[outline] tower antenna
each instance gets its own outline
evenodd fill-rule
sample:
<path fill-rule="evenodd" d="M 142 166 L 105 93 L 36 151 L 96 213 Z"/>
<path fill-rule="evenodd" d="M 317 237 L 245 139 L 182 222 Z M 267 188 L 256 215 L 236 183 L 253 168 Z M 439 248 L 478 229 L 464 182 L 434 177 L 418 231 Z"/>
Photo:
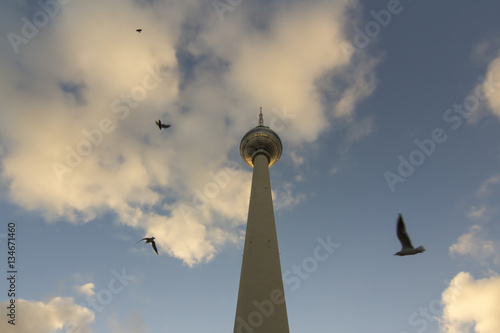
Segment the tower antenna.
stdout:
<path fill-rule="evenodd" d="M 263 126 L 263 120 L 262 107 L 260 107 L 259 122 L 259 126 Z"/>

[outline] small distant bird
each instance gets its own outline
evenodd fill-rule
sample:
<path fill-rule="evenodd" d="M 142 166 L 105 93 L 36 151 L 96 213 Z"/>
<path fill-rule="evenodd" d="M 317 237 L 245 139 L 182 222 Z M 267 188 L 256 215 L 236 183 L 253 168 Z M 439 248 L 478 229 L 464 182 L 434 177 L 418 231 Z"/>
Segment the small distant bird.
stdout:
<path fill-rule="evenodd" d="M 137 29 L 136 31 L 139 33 L 143 32 L 142 31 L 142 29 Z"/>
<path fill-rule="evenodd" d="M 394 254 L 400 256 L 412 255 L 420 253 L 425 251 L 425 248 L 422 246 L 415 248 L 413 246 L 406 230 L 402 215 L 399 213 L 397 224 L 397 236 L 402 245 L 402 250 Z"/>
<path fill-rule="evenodd" d="M 172 125 L 167 124 L 163 124 L 162 125 L 161 120 L 157 120 L 159 121 L 155 121 L 155 122 L 158 126 L 160 130 L 163 128 L 168 128 Z"/>
<path fill-rule="evenodd" d="M 156 245 L 154 241 L 155 237 L 151 237 L 149 238 L 144 238 L 137 242 L 136 244 L 144 240 L 147 241 L 144 243 L 148 244 L 146 243 L 151 243 L 153 248 L 157 255 L 158 255 L 158 251 Z"/>

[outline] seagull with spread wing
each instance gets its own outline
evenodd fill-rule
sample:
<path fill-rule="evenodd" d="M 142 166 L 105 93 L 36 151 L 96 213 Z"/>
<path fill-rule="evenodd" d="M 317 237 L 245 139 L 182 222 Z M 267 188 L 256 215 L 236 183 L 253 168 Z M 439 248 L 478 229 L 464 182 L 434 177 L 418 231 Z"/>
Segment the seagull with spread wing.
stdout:
<path fill-rule="evenodd" d="M 157 120 L 159 121 L 155 121 L 155 122 L 161 131 L 162 128 L 168 128 L 172 125 L 167 124 L 163 124 L 162 125 L 161 120 Z"/>
<path fill-rule="evenodd" d="M 136 244 L 144 240 L 146 244 L 149 243 L 151 243 L 154 251 L 155 251 L 158 256 L 158 251 L 156 245 L 154 241 L 155 237 L 151 237 L 149 238 L 144 238 L 137 242 Z"/>
<path fill-rule="evenodd" d="M 406 230 L 402 215 L 399 213 L 397 224 L 397 236 L 402 245 L 402 249 L 398 252 L 394 254 L 400 256 L 412 255 L 420 253 L 425 251 L 425 248 L 422 246 L 415 248 L 413 246 Z"/>

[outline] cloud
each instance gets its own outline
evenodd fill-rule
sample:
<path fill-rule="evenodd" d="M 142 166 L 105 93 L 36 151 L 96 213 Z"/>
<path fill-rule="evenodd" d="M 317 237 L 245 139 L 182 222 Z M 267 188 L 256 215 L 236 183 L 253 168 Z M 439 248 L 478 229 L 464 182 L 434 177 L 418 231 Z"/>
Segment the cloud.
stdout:
<path fill-rule="evenodd" d="M 486 213 L 487 215 L 488 209 L 485 207 L 487 206 L 479 206 L 481 207 L 472 206 L 467 214 L 467 217 L 471 219 L 477 219 L 485 217 Z"/>
<path fill-rule="evenodd" d="M 276 210 L 288 208 L 288 209 L 296 205 L 305 199 L 305 194 L 293 194 L 293 188 L 294 186 L 290 183 L 285 183 L 284 188 L 281 192 L 277 192 L 273 191 L 273 203 Z"/>
<path fill-rule="evenodd" d="M 146 326 L 143 318 L 140 312 L 135 311 L 128 316 L 125 323 L 123 325 L 120 319 L 116 313 L 111 314 L 108 318 L 108 324 L 109 332 L 114 333 L 139 333 L 146 332 Z"/>
<path fill-rule="evenodd" d="M 156 105 L 176 97 L 176 77 L 173 71 L 168 79 L 160 76 L 157 83 L 151 72 L 157 73 L 159 68 L 175 68 L 175 51 L 168 41 L 168 34 L 163 33 L 159 27 L 149 32 L 149 36 L 164 42 L 153 48 L 129 33 L 124 33 L 129 25 L 127 15 L 148 15 L 130 7 L 121 6 L 120 15 L 114 15 L 117 7 L 107 2 L 94 14 L 92 1 L 69 3 L 53 21 L 54 27 L 47 33 L 38 35 L 28 43 L 15 60 L 22 65 L 13 67 L 6 58 L 0 59 L 4 73 L 0 82 L 5 107 L 9 110 L 2 124 L 2 140 L 8 147 L 3 162 L 3 177 L 7 180 L 12 200 L 27 209 L 40 209 L 48 220 L 63 217 L 71 221 L 87 221 L 96 217 L 101 207 L 116 206 L 120 202 L 152 203 L 158 195 L 147 189 L 148 178 L 162 178 L 154 161 L 148 164 L 152 172 L 147 173 L 134 149 L 138 147 L 137 138 L 128 141 L 127 128 L 132 124 L 142 106 L 149 105 L 153 111 Z M 61 82 L 83 82 L 86 89 L 81 93 L 86 104 L 74 104 L 61 87 Z M 123 95 L 138 96 L 135 108 L 118 103 Z M 53 163 L 65 166 L 68 171 L 58 175 Z M 26 120 L 35 125 L 26 132 Z M 156 83 L 158 87 L 147 92 L 144 86 L 152 87 Z M 113 24 L 106 23 L 106 29 L 101 29 L 103 24 L 112 18 Z M 148 100 L 139 101 L 145 90 Z M 118 181 L 122 177 L 130 177 L 130 182 Z M 145 151 L 146 157 L 152 151 Z M 103 127 L 111 130 L 103 132 Z M 158 112 L 152 111 L 155 118 Z"/>
<path fill-rule="evenodd" d="M 88 296 L 92 296 L 96 293 L 94 291 L 95 285 L 92 283 L 87 283 L 87 284 L 80 286 L 75 286 L 76 291 L 84 295 Z"/>
<path fill-rule="evenodd" d="M 348 132 L 346 137 L 347 143 L 351 143 L 359 141 L 371 134 L 375 127 L 373 118 L 363 118 L 349 126 Z"/>
<path fill-rule="evenodd" d="M 289 154 L 295 166 L 299 166 L 303 164 L 305 161 L 305 160 L 304 156 L 299 156 L 299 154 L 294 150 L 292 150 Z"/>
<path fill-rule="evenodd" d="M 449 249 L 449 252 L 451 256 L 456 254 L 468 257 L 481 263 L 482 264 L 486 264 L 491 258 L 494 264 L 500 264 L 500 243 L 495 241 L 489 240 L 479 234 L 482 228 L 478 225 L 475 225 L 470 228 L 469 232 L 459 237 L 456 243 L 452 244 Z"/>
<path fill-rule="evenodd" d="M 469 104 L 473 103 L 472 112 L 468 117 L 468 123 L 475 123 L 492 113 L 500 118 L 500 95 L 498 91 L 500 88 L 500 35 L 496 36 L 490 36 L 477 44 L 472 51 L 472 60 L 479 65 L 487 65 L 486 75 L 478 77 L 479 82 L 474 88 L 469 97 L 470 99 Z M 487 106 L 486 108 L 477 108 L 484 101 Z"/>
<path fill-rule="evenodd" d="M 477 195 L 480 196 L 486 195 L 491 193 L 491 187 L 492 187 L 500 182 L 500 175 L 494 175 L 485 180 L 481 185 L 478 191 L 477 190 Z"/>
<path fill-rule="evenodd" d="M 336 167 L 332 167 L 329 173 L 329 175 L 330 177 L 338 173 L 340 170 L 339 168 L 335 166 Z"/>
<path fill-rule="evenodd" d="M 90 324 L 94 322 L 94 314 L 88 308 L 77 305 L 71 297 L 56 297 L 46 303 L 19 299 L 16 301 L 18 317 L 15 323 L 15 333 L 45 333 L 52 332 L 54 333 L 63 331 L 68 332 L 75 332 L 77 331 L 82 333 L 91 332 Z M 10 325 L 4 317 L 0 322 L 0 330 L 3 332 L 10 332 L 13 326 Z M 4 310 L 11 303 L 3 302 L 0 305 Z"/>
<path fill-rule="evenodd" d="M 212 259 L 225 244 L 240 242 L 247 214 L 251 169 L 241 167 L 243 162 L 228 160 L 244 133 L 257 122 L 258 106 L 264 106 L 265 123 L 275 128 L 283 141 L 298 158 L 337 119 L 348 119 L 356 125 L 355 104 L 373 91 L 375 84 L 373 71 L 376 61 L 361 57 L 349 64 L 338 45 L 345 40 L 343 29 L 352 1 L 313 1 L 306 4 L 285 2 L 264 13 L 257 3 L 227 13 L 222 23 L 211 4 L 192 1 L 187 6 L 155 2 L 139 6 L 115 0 L 101 1 L 69 1 L 38 34 L 20 47 L 17 54 L 3 45 L 0 57 L 0 108 L 7 110 L 0 124 L 0 141 L 3 146 L 0 173 L 12 202 L 43 217 L 48 221 L 64 220 L 70 223 L 87 223 L 109 212 L 115 213 L 117 222 L 142 230 L 145 235 L 155 235 L 161 254 L 167 253 L 192 266 Z M 292 206 L 300 201 L 289 186 L 281 185 L 274 188 L 278 208 Z M 173 125 L 167 130 L 159 131 L 153 122 L 158 119 Z M 362 136 L 369 135 L 370 122 L 358 126 Z M 144 29 L 140 35 L 134 31 L 137 27 Z"/>
<path fill-rule="evenodd" d="M 500 89 L 500 56 L 490 62 L 488 68 L 485 78 L 486 78 L 485 83 L 480 86 L 483 93 L 486 96 L 488 104 L 493 114 L 500 118 L 500 95 L 497 90 Z"/>
<path fill-rule="evenodd" d="M 378 61 L 371 59 L 361 59 L 356 63 L 350 63 L 341 51 L 340 44 L 346 40 L 343 29 L 346 19 L 345 10 L 354 3 L 346 1 L 327 2 L 314 1 L 306 3 L 298 3 L 282 8 L 269 19 L 269 25 L 264 29 L 254 29 L 246 18 L 229 22 L 203 34 L 204 41 L 213 46 L 217 55 L 231 63 L 231 69 L 227 75 L 229 85 L 242 91 L 242 102 L 251 104 L 256 103 L 275 106 L 286 105 L 289 112 L 295 116 L 280 135 L 290 143 L 312 142 L 329 126 L 328 115 L 348 118 L 354 116 L 354 104 L 371 94 L 375 86 L 373 68 Z M 325 112 L 322 105 L 327 94 L 332 109 Z M 243 15 L 243 11 L 239 11 L 233 15 Z"/>
<path fill-rule="evenodd" d="M 442 302 L 444 306 L 442 317 L 440 319 L 441 330 L 446 333 L 469 333 L 472 327 L 476 333 L 495 333 L 500 332 L 500 276 L 497 275 L 486 278 L 475 280 L 468 272 L 461 272 L 454 277 L 449 286 L 442 294 Z"/>
<path fill-rule="evenodd" d="M 475 46 L 472 50 L 471 57 L 472 61 L 478 64 L 485 64 L 490 62 L 498 56 L 498 50 L 500 50 L 500 34 L 493 35 L 493 34 L 486 37 L 478 43 Z"/>

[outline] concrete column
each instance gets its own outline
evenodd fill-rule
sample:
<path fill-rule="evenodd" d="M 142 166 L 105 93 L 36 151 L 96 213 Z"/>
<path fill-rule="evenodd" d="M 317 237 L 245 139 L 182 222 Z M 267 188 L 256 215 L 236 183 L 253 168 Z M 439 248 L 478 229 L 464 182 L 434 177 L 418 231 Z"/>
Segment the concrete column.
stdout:
<path fill-rule="evenodd" d="M 254 162 L 251 193 L 244 248 L 235 322 L 234 333 L 289 333 L 288 322 L 276 230 L 269 173 L 268 160 L 265 155 L 261 154 L 255 157 Z"/>

